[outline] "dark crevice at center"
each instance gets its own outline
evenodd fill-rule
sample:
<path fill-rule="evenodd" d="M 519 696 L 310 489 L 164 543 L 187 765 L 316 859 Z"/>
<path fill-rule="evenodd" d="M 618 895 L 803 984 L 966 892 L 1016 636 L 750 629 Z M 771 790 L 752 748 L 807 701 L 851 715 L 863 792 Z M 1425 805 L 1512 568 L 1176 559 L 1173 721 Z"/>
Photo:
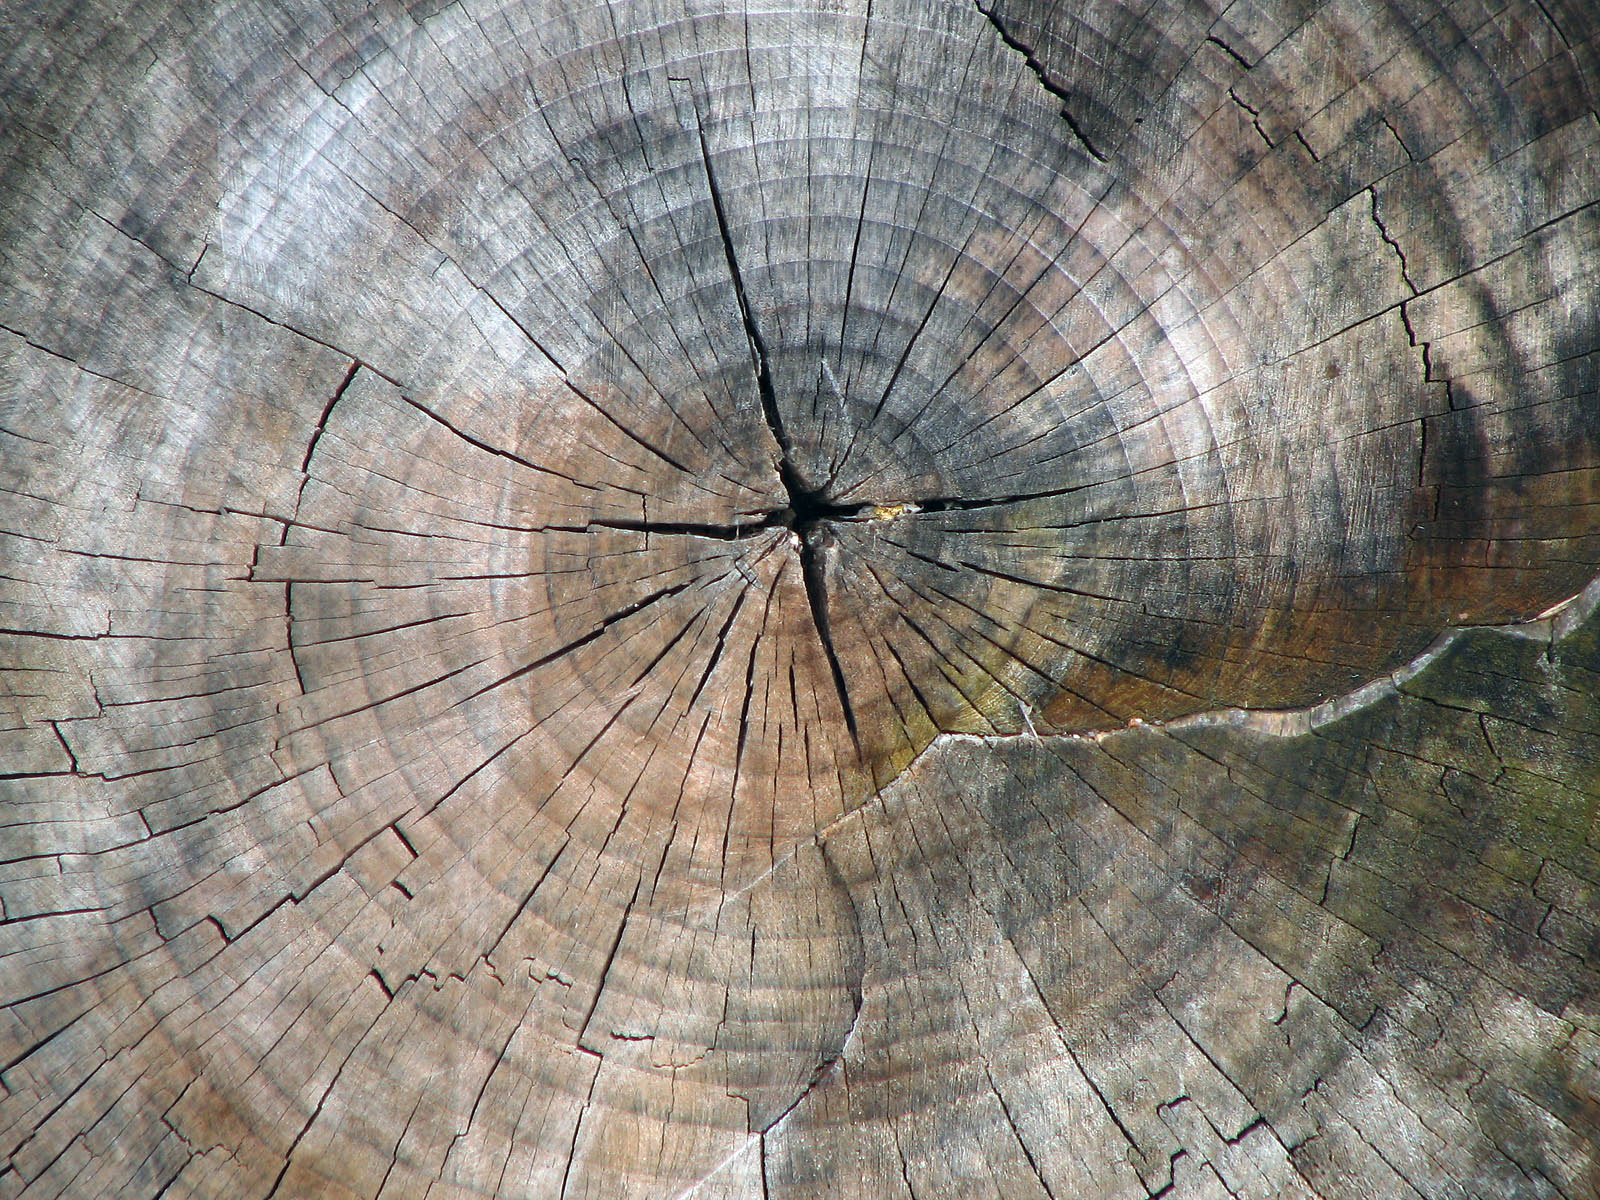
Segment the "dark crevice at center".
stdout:
<path fill-rule="evenodd" d="M 752 312 L 737 259 L 722 199 L 702 127 L 697 130 L 708 187 L 733 287 L 752 358 L 764 420 L 779 448 L 777 469 L 787 500 L 786 508 L 770 515 L 761 523 L 765 526 L 786 525 L 798 533 L 804 586 L 813 623 L 829 666 L 849 733 L 859 752 L 861 742 L 842 667 L 832 639 L 826 584 L 825 550 L 831 539 L 825 524 L 830 519 L 857 514 L 860 505 L 841 506 L 829 503 L 816 491 L 807 486 L 794 461 L 793 446 L 784 425 L 771 375 L 768 350 Z"/>
<path fill-rule="evenodd" d="M 827 500 L 822 493 L 799 489 L 793 481 L 785 479 L 788 496 L 788 507 L 769 518 L 771 524 L 786 524 L 800 532 L 804 536 L 809 528 L 822 521 L 859 519 L 865 506 L 861 504 L 836 504 Z"/>

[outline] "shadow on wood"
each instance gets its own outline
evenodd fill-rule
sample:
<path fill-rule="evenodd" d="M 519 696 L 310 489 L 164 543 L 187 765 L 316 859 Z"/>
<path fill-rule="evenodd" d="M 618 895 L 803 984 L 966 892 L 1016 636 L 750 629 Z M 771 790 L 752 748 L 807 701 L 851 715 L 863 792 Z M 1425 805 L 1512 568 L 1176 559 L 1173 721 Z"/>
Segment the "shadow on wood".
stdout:
<path fill-rule="evenodd" d="M 698 2 L 150 3 L 119 9 L 36 0 L 1 13 L 0 428 L 0 1197 L 1099 1198 L 1571 1198 L 1600 1196 L 1600 410 L 1600 127 L 1594 3 L 1060 5 L 893 0 L 726 10 Z"/>

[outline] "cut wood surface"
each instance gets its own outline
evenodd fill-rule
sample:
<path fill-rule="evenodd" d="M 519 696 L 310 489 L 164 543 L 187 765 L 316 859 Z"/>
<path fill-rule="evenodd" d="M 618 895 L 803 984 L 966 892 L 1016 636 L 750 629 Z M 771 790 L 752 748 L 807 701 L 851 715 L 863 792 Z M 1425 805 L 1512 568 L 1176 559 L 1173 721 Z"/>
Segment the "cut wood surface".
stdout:
<path fill-rule="evenodd" d="M 1600 13 L 1594 0 L 826 1 L 721 7 L 701 1 L 14 0 L 0 8 L 0 1197 L 648 1200 L 1595 1200 L 1600 1182 Z"/>

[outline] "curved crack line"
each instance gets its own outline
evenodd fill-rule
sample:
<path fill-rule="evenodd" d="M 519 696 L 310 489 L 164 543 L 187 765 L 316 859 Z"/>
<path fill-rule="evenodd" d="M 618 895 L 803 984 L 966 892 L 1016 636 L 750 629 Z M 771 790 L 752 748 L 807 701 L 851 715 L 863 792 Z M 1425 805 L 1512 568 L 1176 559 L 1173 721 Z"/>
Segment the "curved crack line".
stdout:
<path fill-rule="evenodd" d="M 1097 741 L 1134 727 L 1177 732 L 1209 728 L 1233 728 L 1277 738 L 1299 737 L 1346 718 L 1385 699 L 1402 694 L 1404 686 L 1444 656 L 1463 636 L 1486 631 L 1542 642 L 1551 646 L 1565 639 L 1600 609 L 1600 575 L 1582 590 L 1531 618 L 1495 624 L 1464 625 L 1448 629 L 1417 657 L 1351 691 L 1311 705 L 1285 709 L 1215 708 L 1166 720 L 1145 721 L 1135 716 L 1125 725 L 1085 730 L 1037 733 L 1032 727 L 1019 733 L 988 733 L 940 732 L 900 774 L 906 773 L 941 740 L 986 742 L 1026 738 L 1038 741 L 1058 740 Z"/>

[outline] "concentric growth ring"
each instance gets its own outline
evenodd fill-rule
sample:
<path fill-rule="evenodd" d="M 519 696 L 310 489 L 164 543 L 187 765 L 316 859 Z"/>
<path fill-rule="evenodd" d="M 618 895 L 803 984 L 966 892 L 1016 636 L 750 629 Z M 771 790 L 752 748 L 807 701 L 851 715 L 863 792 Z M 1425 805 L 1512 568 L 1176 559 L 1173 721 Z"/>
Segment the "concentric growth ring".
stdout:
<path fill-rule="evenodd" d="M 0 7 L 0 701 L 0 1196 L 901 1200 L 1594 1196 L 1597 1032 L 1595 637 L 1578 604 L 1543 620 L 1600 570 L 1599 227 L 1594 0 L 1062 3 L 1033 0 L 140 0 L 30 0 Z"/>
<path fill-rule="evenodd" d="M 1062 121 L 1061 99 L 994 13 L 975 13 L 946 31 L 870 26 L 859 62 L 835 62 L 849 96 L 830 103 L 799 77 L 756 78 L 795 31 L 751 17 L 750 63 L 661 59 L 661 47 L 710 37 L 703 15 L 641 33 L 557 17 L 504 42 L 487 26 L 414 53 L 504 80 L 486 92 L 373 92 L 382 56 L 322 96 L 303 76 L 262 100 L 313 106 L 291 138 L 253 109 L 230 128 L 250 149 L 228 197 L 217 288 L 358 276 L 390 305 L 353 349 L 372 366 L 332 406 L 312 454 L 296 525 L 264 576 L 286 580 L 308 727 L 340 721 L 323 681 L 363 680 L 361 720 L 385 722 L 424 684 L 430 709 L 539 761 L 536 776 L 588 794 L 602 842 L 624 806 L 643 820 L 705 824 L 697 853 L 764 864 L 890 779 L 941 731 L 1091 730 L 1216 708 L 1297 706 L 1344 692 L 1413 657 L 1449 623 L 1523 613 L 1577 589 L 1584 568 L 1535 549 L 1513 575 L 1476 571 L 1462 522 L 1440 508 L 1483 445 L 1531 417 L 1456 404 L 1417 345 L 1422 300 L 1375 189 L 1300 210 L 1263 193 L 1262 144 L 1184 176 L 1146 162 L 1145 138 L 1197 115 L 1156 104 L 1120 133 L 1119 169 Z M 1250 129 L 1247 107 L 1223 95 L 1190 145 Z M 423 163 L 394 158 L 395 145 L 427 145 L 438 127 L 471 139 Z M 304 326 L 325 310 L 324 284 L 292 297 Z M 1240 220 L 1264 201 L 1282 228 L 1241 235 Z M 1328 304 L 1329 263 L 1343 264 L 1353 287 Z M 937 70 L 915 55 L 924 37 L 941 47 Z M 1455 236 L 1448 221 L 1421 234 L 1431 247 Z M 1274 152 L 1286 160 L 1315 157 L 1299 140 Z M 417 655 L 414 628 L 423 615 L 437 622 Z M 1237 64 L 1206 42 L 1218 79 Z M 807 27 L 824 45 L 844 28 Z M 303 186 L 262 195 L 286 175 Z"/>

